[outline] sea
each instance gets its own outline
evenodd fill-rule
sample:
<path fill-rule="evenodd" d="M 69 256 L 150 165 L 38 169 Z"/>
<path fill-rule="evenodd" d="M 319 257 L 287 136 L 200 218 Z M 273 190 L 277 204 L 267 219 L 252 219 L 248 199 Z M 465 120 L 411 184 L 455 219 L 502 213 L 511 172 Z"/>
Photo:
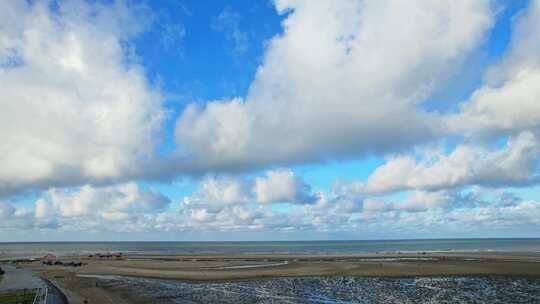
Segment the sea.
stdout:
<path fill-rule="evenodd" d="M 0 243 L 0 258 L 7 257 L 38 257 L 49 253 L 57 255 L 83 255 L 101 252 L 118 252 L 134 254 L 273 254 L 308 254 L 325 253 L 334 254 L 363 253 L 422 252 L 453 251 L 460 252 L 483 251 L 506 252 L 540 252 L 540 238 L 526 238 L 514 239 L 501 238 L 497 239 L 421 239 L 399 240 L 363 240 L 341 241 L 253 241 L 231 242 L 18 242 Z"/>

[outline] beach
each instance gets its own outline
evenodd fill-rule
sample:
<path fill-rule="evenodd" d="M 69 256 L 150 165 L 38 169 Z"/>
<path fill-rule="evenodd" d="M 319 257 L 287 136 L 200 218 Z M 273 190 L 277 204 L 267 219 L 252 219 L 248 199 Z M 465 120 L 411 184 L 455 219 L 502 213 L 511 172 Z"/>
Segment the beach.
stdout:
<path fill-rule="evenodd" d="M 221 255 L 202 254 L 180 255 L 161 255 L 141 254 L 125 255 L 121 258 L 105 258 L 81 256 L 68 256 L 58 257 L 63 261 L 79 261 L 83 263 L 81 267 L 43 265 L 39 261 L 20 263 L 23 267 L 28 268 L 48 279 L 67 295 L 72 303 L 82 303 L 86 300 L 90 303 L 143 303 L 149 299 L 134 298 L 131 284 L 104 284 L 108 279 L 129 278 L 139 278 L 196 283 L 212 283 L 284 278 L 320 277 L 324 278 L 339 277 L 396 278 L 433 277 L 483 277 L 540 278 L 540 254 L 533 252 L 418 252 L 413 253 L 313 254 L 235 254 Z"/>

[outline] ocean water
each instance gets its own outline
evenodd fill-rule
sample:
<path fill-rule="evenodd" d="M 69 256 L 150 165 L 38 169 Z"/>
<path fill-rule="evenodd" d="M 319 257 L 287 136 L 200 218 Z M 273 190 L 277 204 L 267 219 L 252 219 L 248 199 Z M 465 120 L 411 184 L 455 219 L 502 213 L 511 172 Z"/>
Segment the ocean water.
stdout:
<path fill-rule="evenodd" d="M 99 252 L 112 252 L 117 251 L 125 253 L 150 254 L 252 254 L 281 253 L 359 253 L 392 252 L 445 251 L 494 251 L 517 252 L 540 252 L 540 238 L 532 239 L 442 239 L 420 240 L 340 241 L 329 241 L 245 242 L 52 242 L 30 243 L 0 243 L 0 257 L 33 257 L 51 253 L 58 255 L 82 255 Z"/>
<path fill-rule="evenodd" d="M 236 304 L 251 303 L 325 303 L 329 304 L 360 303 L 520 303 L 540 303 L 540 279 L 497 277 L 451 277 L 429 278 L 371 278 L 343 277 L 325 278 L 321 277 L 303 278 L 283 278 L 211 283 L 189 283 L 176 281 L 108 276 L 99 279 L 100 286 L 113 289 L 123 289 L 134 298 L 143 299 L 152 303 L 179 303 L 183 304 L 204 303 L 232 303 Z"/>

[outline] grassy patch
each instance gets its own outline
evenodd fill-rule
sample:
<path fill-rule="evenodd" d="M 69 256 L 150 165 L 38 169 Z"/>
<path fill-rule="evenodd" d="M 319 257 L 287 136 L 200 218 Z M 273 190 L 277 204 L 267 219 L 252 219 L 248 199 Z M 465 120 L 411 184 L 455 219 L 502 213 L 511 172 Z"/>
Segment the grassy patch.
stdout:
<path fill-rule="evenodd" d="M 35 294 L 34 290 L 29 290 L 25 291 L 22 291 L 6 293 L 0 293 L 0 304 L 30 304 L 32 303 L 35 296 Z"/>

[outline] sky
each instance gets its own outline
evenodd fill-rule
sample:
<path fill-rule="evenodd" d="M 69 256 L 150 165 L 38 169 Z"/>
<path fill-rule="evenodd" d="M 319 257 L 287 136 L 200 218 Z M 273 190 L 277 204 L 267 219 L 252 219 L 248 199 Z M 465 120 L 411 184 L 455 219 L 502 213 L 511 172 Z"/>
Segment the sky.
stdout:
<path fill-rule="evenodd" d="M 307 0 L 213 1 L 28 0 L 24 1 L 0 1 L 0 241 L 99 241 L 314 240 L 510 237 L 540 237 L 540 0 L 481 0 L 402 1 L 357 0 L 311 1 Z"/>

